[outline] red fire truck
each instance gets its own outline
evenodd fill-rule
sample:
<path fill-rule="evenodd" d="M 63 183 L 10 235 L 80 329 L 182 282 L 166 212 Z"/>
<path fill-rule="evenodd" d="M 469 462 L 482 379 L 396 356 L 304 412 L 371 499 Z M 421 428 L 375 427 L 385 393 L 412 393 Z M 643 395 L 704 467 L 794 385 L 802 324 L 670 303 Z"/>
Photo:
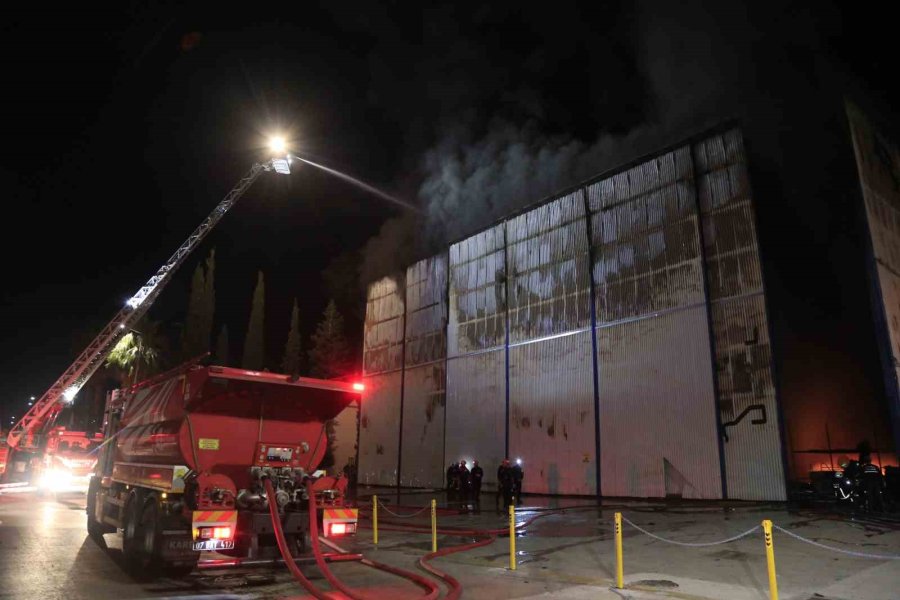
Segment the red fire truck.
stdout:
<path fill-rule="evenodd" d="M 213 551 L 240 560 L 274 558 L 278 555 L 273 526 L 280 525 L 293 553 L 306 552 L 310 513 L 309 495 L 311 490 L 322 534 L 330 536 L 356 533 L 357 512 L 343 502 L 347 480 L 340 475 L 329 477 L 316 472 L 327 449 L 326 422 L 359 398 L 363 385 L 212 366 L 189 364 L 128 389 L 112 392 L 107 399 L 104 434 L 108 442 L 101 448 L 95 474 L 90 481 L 87 499 L 87 529 L 93 538 L 121 529 L 124 558 L 135 572 L 183 574 L 194 568 L 202 551 Z"/>
<path fill-rule="evenodd" d="M 70 431 L 61 426 L 52 428 L 48 433 L 43 455 L 33 472 L 32 479 L 41 491 L 47 493 L 56 493 L 72 491 L 83 492 L 87 490 L 89 480 L 97 462 L 97 452 L 103 440 L 101 434 L 90 435 L 82 431 Z"/>

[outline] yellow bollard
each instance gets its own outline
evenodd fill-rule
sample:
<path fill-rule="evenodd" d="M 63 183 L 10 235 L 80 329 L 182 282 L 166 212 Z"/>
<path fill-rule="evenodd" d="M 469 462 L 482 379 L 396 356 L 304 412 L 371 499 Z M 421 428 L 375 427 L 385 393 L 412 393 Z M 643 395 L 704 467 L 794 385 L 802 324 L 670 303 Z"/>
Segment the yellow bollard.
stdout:
<path fill-rule="evenodd" d="M 774 552 L 772 530 L 772 521 L 767 519 L 762 521 L 764 533 L 768 573 L 771 600 L 778 600 L 777 578 L 776 574 Z"/>
<path fill-rule="evenodd" d="M 622 517 L 621 513 L 617 512 L 615 514 L 615 540 L 616 562 L 616 588 L 620 589 L 624 589 L 623 561 L 622 540 Z"/>
<path fill-rule="evenodd" d="M 431 503 L 431 519 L 432 541 L 432 552 L 437 552 L 437 538 L 436 515 L 436 500 L 432 498 Z"/>
<path fill-rule="evenodd" d="M 516 553 L 515 512 L 515 506 L 511 504 L 508 508 L 509 518 L 509 537 L 510 541 L 509 545 L 510 557 L 510 570 L 515 571 L 517 566 L 516 563 Z"/>
<path fill-rule="evenodd" d="M 378 514 L 377 495 L 372 495 L 373 515 L 373 544 L 376 545 L 378 544 Z"/>

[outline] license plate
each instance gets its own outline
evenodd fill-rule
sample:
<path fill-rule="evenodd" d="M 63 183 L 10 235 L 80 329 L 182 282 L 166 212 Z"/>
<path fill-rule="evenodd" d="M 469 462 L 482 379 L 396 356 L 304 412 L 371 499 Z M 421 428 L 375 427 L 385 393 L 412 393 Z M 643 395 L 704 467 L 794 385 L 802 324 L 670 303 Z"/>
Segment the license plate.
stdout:
<path fill-rule="evenodd" d="M 197 541 L 193 543 L 193 550 L 198 551 L 211 551 L 227 549 L 234 549 L 234 540 L 206 540 L 204 541 Z"/>

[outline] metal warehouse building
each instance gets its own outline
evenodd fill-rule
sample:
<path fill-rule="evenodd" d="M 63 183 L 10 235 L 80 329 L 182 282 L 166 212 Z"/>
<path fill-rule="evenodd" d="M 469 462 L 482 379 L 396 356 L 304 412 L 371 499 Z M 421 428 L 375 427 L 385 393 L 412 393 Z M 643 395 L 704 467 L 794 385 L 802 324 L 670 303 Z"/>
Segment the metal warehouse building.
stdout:
<path fill-rule="evenodd" d="M 366 484 L 441 487 L 450 461 L 478 459 L 485 469 L 487 489 L 494 485 L 496 468 L 504 456 L 523 459 L 525 493 L 764 500 L 786 500 L 785 457 L 754 215 L 754 202 L 740 129 L 718 130 L 576 188 L 449 246 L 446 252 L 410 265 L 404 273 L 372 283 L 368 291 L 363 362 L 367 389 L 359 418 L 359 482 Z"/>

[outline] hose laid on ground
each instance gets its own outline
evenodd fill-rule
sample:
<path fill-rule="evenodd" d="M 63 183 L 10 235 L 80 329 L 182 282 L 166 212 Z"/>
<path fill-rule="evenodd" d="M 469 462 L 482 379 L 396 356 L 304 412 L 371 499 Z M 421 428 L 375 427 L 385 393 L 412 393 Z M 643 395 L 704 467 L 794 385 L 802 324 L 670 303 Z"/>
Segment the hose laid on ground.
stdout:
<path fill-rule="evenodd" d="M 274 531 L 276 539 L 279 549 L 286 564 L 291 573 L 301 586 L 315 598 L 318 600 L 330 600 L 329 596 L 320 590 L 308 580 L 297 565 L 287 545 L 284 535 L 278 510 L 274 489 L 269 479 L 264 479 L 264 484 Z"/>
<path fill-rule="evenodd" d="M 490 545 L 500 536 L 508 536 L 509 531 L 508 527 L 480 530 L 445 527 L 437 529 L 439 534 L 462 537 L 484 537 L 474 542 L 445 548 L 425 555 L 418 560 L 419 567 L 444 581 L 449 589 L 445 600 L 456 600 L 461 597 L 462 587 L 458 580 L 448 573 L 428 563 L 433 559 Z M 387 526 L 379 524 L 379 529 L 386 531 L 393 531 L 411 533 L 431 534 L 430 526 L 401 522 L 379 521 Z M 540 513 L 532 516 L 516 525 L 517 530 L 526 528 L 538 519 L 572 510 L 598 509 L 602 507 L 581 505 L 572 507 L 556 509 L 541 509 Z"/>
<path fill-rule="evenodd" d="M 364 600 L 359 594 L 345 585 L 335 577 L 322 556 L 318 535 L 317 508 L 312 482 L 307 480 L 306 486 L 310 519 L 310 535 L 313 552 L 317 565 L 330 584 L 353 600 Z M 427 595 L 422 598 L 426 600 L 434 600 L 440 595 L 440 588 L 432 581 L 417 574 L 364 558 L 361 562 L 367 566 L 388 572 L 411 581 L 428 591 Z"/>
<path fill-rule="evenodd" d="M 288 547 L 282 528 L 273 486 L 269 479 L 265 479 L 264 484 L 274 531 L 278 546 L 284 560 L 293 576 L 305 590 L 318 600 L 331 600 L 331 596 L 321 591 L 307 579 L 297 565 Z M 313 552 L 317 565 L 332 586 L 354 600 L 360 600 L 363 598 L 339 581 L 332 573 L 328 567 L 321 552 L 318 535 L 317 509 L 312 482 L 307 482 L 307 490 L 309 501 L 310 535 Z M 407 579 L 429 592 L 421 600 L 435 600 L 440 594 L 440 588 L 436 583 L 415 573 L 365 558 L 360 561 L 364 565 Z"/>

